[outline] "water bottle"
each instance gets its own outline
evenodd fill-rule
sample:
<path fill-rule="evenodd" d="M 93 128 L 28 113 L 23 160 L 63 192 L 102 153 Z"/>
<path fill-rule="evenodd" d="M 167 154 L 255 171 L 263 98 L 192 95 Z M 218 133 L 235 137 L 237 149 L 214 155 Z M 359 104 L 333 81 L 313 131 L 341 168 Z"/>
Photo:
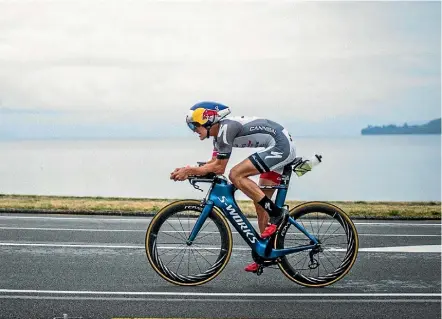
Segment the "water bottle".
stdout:
<path fill-rule="evenodd" d="M 316 166 L 320 163 L 322 162 L 322 156 L 317 154 L 315 154 L 315 155 L 308 159 L 303 161 L 302 163 L 294 168 L 294 170 L 298 177 L 299 177 L 312 170 L 312 168 Z"/>

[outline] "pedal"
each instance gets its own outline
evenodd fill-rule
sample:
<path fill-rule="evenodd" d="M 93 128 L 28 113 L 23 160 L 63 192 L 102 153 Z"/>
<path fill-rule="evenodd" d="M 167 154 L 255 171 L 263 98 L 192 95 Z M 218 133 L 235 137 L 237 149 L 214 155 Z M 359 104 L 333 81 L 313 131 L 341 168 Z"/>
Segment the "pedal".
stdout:
<path fill-rule="evenodd" d="M 263 272 L 264 267 L 261 265 L 260 264 L 256 272 L 257 276 L 260 276 Z"/>

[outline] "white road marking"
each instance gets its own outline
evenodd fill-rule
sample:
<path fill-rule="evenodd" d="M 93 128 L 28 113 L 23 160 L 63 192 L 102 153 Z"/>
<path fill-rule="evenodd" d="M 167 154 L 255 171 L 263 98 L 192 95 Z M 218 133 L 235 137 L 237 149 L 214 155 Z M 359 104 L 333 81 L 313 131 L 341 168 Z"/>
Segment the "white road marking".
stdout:
<path fill-rule="evenodd" d="M 77 244 L 55 243 L 24 243 L 4 242 L 0 242 L 0 246 L 23 247 L 39 247 L 62 248 L 92 248 L 115 249 L 145 249 L 145 245 L 132 245 L 88 244 Z M 442 250 L 441 245 L 422 245 L 420 246 L 407 246 L 385 247 L 364 248 L 360 248 L 358 252 L 396 252 L 419 253 L 441 253 Z M 160 246 L 157 248 L 166 249 L 178 249 L 180 250 L 189 248 L 183 245 L 173 246 Z M 207 250 L 219 250 L 219 247 L 211 247 L 199 246 L 197 247 L 191 247 L 188 249 L 200 250 L 198 249 Z M 232 250 L 243 251 L 250 251 L 249 246 L 235 246 Z M 344 249 L 338 248 L 331 248 L 326 251 L 345 251 Z"/>
<path fill-rule="evenodd" d="M 379 237 L 441 237 L 441 234 L 371 234 L 367 233 L 367 234 L 362 233 L 358 233 L 358 236 Z"/>
<path fill-rule="evenodd" d="M 441 245 L 424 245 L 420 246 L 401 246 L 391 247 L 369 248 L 365 248 L 359 249 L 359 251 L 370 252 L 397 252 L 418 253 L 426 253 L 424 252 L 432 253 L 441 253 L 442 247 Z"/>
<path fill-rule="evenodd" d="M 225 293 L 203 292 L 193 292 L 189 291 L 183 292 L 139 292 L 129 291 L 125 292 L 121 291 L 70 291 L 48 290 L 27 290 L 5 289 L 0 289 L 0 294 L 5 294 L 9 293 L 18 294 L 45 294 L 68 295 L 107 295 L 140 296 L 179 296 L 222 297 L 301 297 L 441 297 L 442 293 Z"/>
<path fill-rule="evenodd" d="M 48 220 L 77 221 L 95 221 L 118 222 L 125 221 L 132 222 L 136 222 L 145 221 L 149 222 L 153 217 L 145 217 L 135 216 L 132 218 L 122 218 L 111 215 L 105 218 L 101 217 L 96 217 L 92 215 L 87 215 L 91 217 L 72 217 L 58 216 L 60 217 L 52 216 L 12 216 L 0 215 L 0 219 L 35 219 Z"/>
<path fill-rule="evenodd" d="M 433 223 L 409 223 L 403 222 L 403 223 L 399 221 L 394 223 L 390 222 L 380 223 L 382 222 L 372 222 L 374 223 L 368 222 L 358 222 L 354 221 L 355 226 L 356 225 L 367 226 L 434 226 L 441 227 L 441 222 L 439 221 L 437 221 Z"/>
<path fill-rule="evenodd" d="M 182 297 L 178 298 L 174 297 L 163 297 L 159 298 L 153 297 L 117 297 L 119 296 L 109 297 L 83 296 L 56 296 L 46 295 L 42 296 L 34 295 L 4 295 L 0 294 L 0 299 L 11 299 L 34 300 L 63 300 L 76 301 L 80 300 L 119 301 L 144 301 L 164 303 L 165 302 L 200 302 L 204 303 L 211 302 L 222 302 L 245 303 L 262 303 L 264 299 L 267 302 L 274 302 L 279 303 L 285 300 L 281 298 L 275 299 L 250 298 L 240 299 L 237 297 L 230 297 L 202 298 L 200 299 L 196 298 Z M 361 299 L 355 298 L 343 299 L 325 298 L 322 296 L 316 300 L 311 298 L 305 299 L 298 297 L 296 301 L 298 303 L 408 303 L 441 303 L 440 298 L 427 298 L 415 299 L 401 297 L 403 299 L 394 299 L 391 297 L 384 299 L 369 299 L 365 298 Z M 152 318 L 144 318 L 148 319 Z"/>
<path fill-rule="evenodd" d="M 5 230 L 21 230 L 19 231 L 25 230 L 46 231 L 69 231 L 88 232 L 146 232 L 146 229 L 139 230 L 121 229 L 107 229 L 85 228 L 55 228 L 35 227 L 0 227 L 0 229 Z M 173 231 L 163 231 L 166 232 L 175 232 Z"/>
<path fill-rule="evenodd" d="M 31 231 L 67 231 L 90 232 L 140 232 L 145 233 L 146 229 L 137 230 L 125 229 L 108 229 L 86 228 L 59 228 L 37 227 L 12 227 L 6 226 L 4 227 L 0 227 L 0 230 L 8 230 Z M 389 234 L 363 233 L 359 233 L 358 236 L 381 237 L 441 237 L 441 234 Z M 186 231 L 181 231 L 162 231 L 165 233 L 186 233 Z M 218 234 L 219 232 L 203 231 L 199 233 L 212 234 Z M 232 234 L 238 235 L 237 231 Z M 344 236 L 346 234 L 335 234 Z M 326 234 L 318 234 L 321 235 L 328 235 Z"/>
<path fill-rule="evenodd" d="M 53 220 L 58 220 L 67 221 L 71 220 L 78 221 L 82 220 L 85 221 L 95 221 L 118 222 L 122 221 L 129 222 L 134 222 L 138 223 L 142 221 L 150 222 L 153 217 L 145 217 L 135 216 L 131 218 L 123 218 L 114 216 L 102 217 L 96 217 L 92 215 L 88 215 L 91 217 L 81 217 L 49 216 L 15 216 L 3 215 L 2 216 L 0 212 L 0 219 L 30 219 Z M 432 226 L 441 227 L 441 221 L 426 223 L 408 223 L 399 221 L 397 222 L 362 222 L 354 221 L 355 225 L 368 226 Z M 249 220 L 256 222 L 256 218 L 252 218 Z"/>
<path fill-rule="evenodd" d="M 113 245 L 91 244 L 63 244 L 33 243 L 14 243 L 0 242 L 0 246 L 6 246 L 29 247 L 40 247 L 63 248 L 92 248 L 115 249 L 143 249 L 146 248 L 142 245 Z"/>

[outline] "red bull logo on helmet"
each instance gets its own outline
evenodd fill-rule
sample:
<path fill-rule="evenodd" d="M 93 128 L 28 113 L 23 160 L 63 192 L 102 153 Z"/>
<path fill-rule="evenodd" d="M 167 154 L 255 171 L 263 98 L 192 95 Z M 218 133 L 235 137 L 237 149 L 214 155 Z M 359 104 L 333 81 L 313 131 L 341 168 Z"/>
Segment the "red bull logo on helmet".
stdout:
<path fill-rule="evenodd" d="M 212 123 L 213 123 L 218 115 L 218 112 L 215 110 L 206 109 L 202 108 L 198 108 L 192 112 L 192 120 L 202 125 L 206 124 L 207 122 Z"/>
<path fill-rule="evenodd" d="M 214 110 L 212 110 L 206 109 L 203 113 L 202 115 L 203 119 L 211 120 L 213 121 L 218 114 L 218 112 Z"/>

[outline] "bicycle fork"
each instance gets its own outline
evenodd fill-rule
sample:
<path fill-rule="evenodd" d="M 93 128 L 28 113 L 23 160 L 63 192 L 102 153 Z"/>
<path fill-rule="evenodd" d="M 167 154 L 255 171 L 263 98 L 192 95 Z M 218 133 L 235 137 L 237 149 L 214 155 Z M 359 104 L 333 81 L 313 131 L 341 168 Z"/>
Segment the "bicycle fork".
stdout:
<path fill-rule="evenodd" d="M 211 202 L 206 202 L 202 211 L 199 217 L 198 217 L 197 221 L 192 230 L 186 242 L 187 246 L 193 245 L 192 244 L 204 223 L 211 212 L 214 205 L 213 202 L 209 201 Z"/>

